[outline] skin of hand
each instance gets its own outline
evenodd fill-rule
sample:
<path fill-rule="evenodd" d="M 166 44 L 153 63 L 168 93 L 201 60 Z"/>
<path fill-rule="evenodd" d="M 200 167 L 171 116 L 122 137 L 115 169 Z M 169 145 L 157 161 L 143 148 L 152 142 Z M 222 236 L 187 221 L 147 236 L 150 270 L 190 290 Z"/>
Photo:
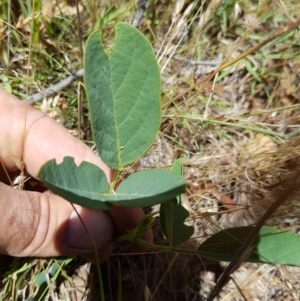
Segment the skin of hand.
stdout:
<path fill-rule="evenodd" d="M 26 104 L 0 88 L 0 160 L 0 198 L 0 253 L 15 256 L 51 257 L 65 255 L 81 255 L 92 260 L 93 256 L 93 245 L 77 214 L 69 202 L 47 191 L 43 193 L 31 191 L 17 190 L 4 183 L 5 176 L 4 169 L 11 175 L 19 170 L 18 162 L 23 162 L 26 171 L 31 177 L 36 178 L 40 167 L 49 160 L 54 158 L 60 164 L 65 156 L 73 156 L 77 165 L 86 160 L 98 166 L 105 172 L 108 179 L 112 179 L 113 171 L 108 168 L 99 157 L 95 155 L 89 147 L 73 136 L 61 125 L 39 111 Z M 141 208 L 127 208 L 115 207 L 108 211 L 97 211 L 76 206 L 77 210 L 97 245 L 100 261 L 104 261 L 111 255 L 112 247 L 111 241 L 113 237 L 125 234 L 127 229 L 135 228 L 138 222 L 144 215 Z M 129 252 L 145 252 L 145 248 L 139 245 L 123 244 Z M 152 242 L 152 232 L 148 231 L 143 238 L 147 241 Z"/>

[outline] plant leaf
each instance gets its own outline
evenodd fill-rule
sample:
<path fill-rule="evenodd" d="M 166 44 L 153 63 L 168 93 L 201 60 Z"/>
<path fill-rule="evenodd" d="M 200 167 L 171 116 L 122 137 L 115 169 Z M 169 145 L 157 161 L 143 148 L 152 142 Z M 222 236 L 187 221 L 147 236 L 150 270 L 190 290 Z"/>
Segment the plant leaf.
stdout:
<path fill-rule="evenodd" d="M 183 172 L 183 167 L 182 169 L 183 161 L 184 161 L 183 158 L 180 158 L 175 161 L 170 169 L 173 172 L 181 176 L 182 176 Z"/>
<path fill-rule="evenodd" d="M 270 227 L 264 226 L 261 229 L 255 241 L 256 246 L 253 251 L 247 259 L 246 262 L 266 263 L 283 264 L 300 266 L 300 258 L 299 254 L 300 244 L 300 235 L 291 232 L 283 231 Z M 205 257 L 221 261 L 230 261 L 240 246 L 243 241 L 252 230 L 252 225 L 247 227 L 239 227 L 221 231 L 211 237 L 198 247 L 197 253 Z"/>
<path fill-rule="evenodd" d="M 46 162 L 39 171 L 38 176 L 49 189 L 72 203 L 78 204 L 82 206 L 94 209 L 107 210 L 111 208 L 113 204 L 105 203 L 105 196 L 109 190 L 109 186 L 104 172 L 98 167 L 88 162 L 83 162 L 78 166 L 74 163 L 74 158 L 70 157 L 65 157 L 60 165 L 56 163 L 55 159 Z"/>
<path fill-rule="evenodd" d="M 161 204 L 160 211 L 160 219 L 161 227 L 170 244 L 170 248 L 181 244 L 188 240 L 192 236 L 194 232 L 193 226 L 188 226 L 183 223 L 189 215 L 189 212 L 180 204 L 175 203 L 169 200 L 168 202 Z"/>
<path fill-rule="evenodd" d="M 132 174 L 119 185 L 115 194 L 107 196 L 107 200 L 121 206 L 134 207 L 139 207 L 152 206 L 169 200 L 176 197 L 179 194 L 185 192 L 185 183 L 184 179 L 171 171 L 160 169 L 150 169 L 137 172 Z"/>
<path fill-rule="evenodd" d="M 38 176 L 50 190 L 71 202 L 86 207 L 94 209 L 107 210 L 111 208 L 114 204 L 127 207 L 152 206 L 168 200 L 185 191 L 185 182 L 183 178 L 170 171 L 160 169 L 146 170 L 132 174 L 119 185 L 115 194 L 109 194 L 109 186 L 104 172 L 98 167 L 88 162 L 83 162 L 78 166 L 74 163 L 74 158 L 66 156 L 61 164 L 56 164 L 55 159 L 51 160 L 44 164 L 39 172 Z"/>
<path fill-rule="evenodd" d="M 111 55 L 106 54 L 102 43 L 100 31 L 95 31 L 88 39 L 85 53 L 84 70 L 85 83 L 94 138 L 100 156 L 107 165 L 115 170 L 135 161 L 144 154 L 154 141 L 160 125 L 161 119 L 160 90 L 160 73 L 152 47 L 145 37 L 133 27 L 124 23 L 119 23 L 116 27 L 115 43 Z"/>
<path fill-rule="evenodd" d="M 161 204 L 160 209 L 160 222 L 161 228 L 164 234 L 167 238 L 171 247 L 179 245 L 188 240 L 193 234 L 194 230 L 192 226 L 188 226 L 184 224 L 186 218 L 189 217 L 189 213 L 181 204 L 181 195 L 179 194 L 174 198 L 165 203 Z M 183 159 L 179 159 L 175 161 L 170 170 L 178 175 L 182 176 L 182 169 Z"/>

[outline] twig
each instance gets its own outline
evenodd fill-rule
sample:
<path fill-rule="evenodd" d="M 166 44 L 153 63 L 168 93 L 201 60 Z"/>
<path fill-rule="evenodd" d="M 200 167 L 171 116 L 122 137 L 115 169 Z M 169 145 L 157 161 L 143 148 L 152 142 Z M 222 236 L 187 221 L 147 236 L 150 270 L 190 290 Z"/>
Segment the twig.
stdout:
<path fill-rule="evenodd" d="M 255 246 L 254 242 L 258 232 L 265 223 L 272 215 L 287 199 L 287 198 L 299 188 L 300 180 L 300 172 L 294 172 L 290 177 L 281 184 L 281 191 L 279 191 L 279 195 L 275 202 L 271 205 L 254 227 L 250 233 L 240 247 L 233 258 L 230 263 L 226 268 L 218 280 L 215 286 L 208 297 L 207 301 L 213 301 L 214 299 L 219 293 L 229 280 L 231 274 L 239 268 L 242 262 L 246 260 L 253 250 Z"/>
<path fill-rule="evenodd" d="M 68 86 L 74 82 L 74 81 L 83 76 L 84 71 L 85 70 L 81 69 L 76 71 L 75 72 L 66 78 L 56 84 L 55 84 L 44 90 L 30 96 L 29 97 L 27 100 L 27 101 L 29 104 L 33 104 L 39 101 L 43 100 L 44 97 L 51 95 L 60 91 Z"/>
<path fill-rule="evenodd" d="M 135 15 L 133 20 L 132 25 L 133 26 L 136 28 L 138 27 L 140 23 L 144 12 L 146 7 L 147 0 L 140 0 L 138 7 L 138 8 Z"/>

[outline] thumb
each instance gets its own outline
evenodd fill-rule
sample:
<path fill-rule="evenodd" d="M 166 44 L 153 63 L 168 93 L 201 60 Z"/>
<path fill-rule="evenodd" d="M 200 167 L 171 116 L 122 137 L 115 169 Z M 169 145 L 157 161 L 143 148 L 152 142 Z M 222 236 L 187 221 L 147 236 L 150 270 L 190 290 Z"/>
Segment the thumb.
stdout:
<path fill-rule="evenodd" d="M 17 190 L 0 182 L 0 253 L 16 256 L 35 256 L 40 257 L 66 255 L 93 255 L 93 244 L 76 212 L 73 208 L 70 203 L 59 197 L 48 193 L 40 193 L 28 191 Z M 113 227 L 111 219 L 107 213 L 78 207 L 77 210 L 96 245 L 100 256 L 100 260 L 103 261 L 109 257 L 111 252 L 111 242 L 113 235 Z"/>

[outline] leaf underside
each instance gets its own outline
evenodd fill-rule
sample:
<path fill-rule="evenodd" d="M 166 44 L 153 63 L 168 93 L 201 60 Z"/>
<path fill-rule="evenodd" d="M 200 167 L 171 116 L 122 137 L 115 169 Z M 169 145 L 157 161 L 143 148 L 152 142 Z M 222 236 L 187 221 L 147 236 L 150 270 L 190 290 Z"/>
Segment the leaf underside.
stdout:
<path fill-rule="evenodd" d="M 93 32 L 87 42 L 84 63 L 84 75 L 92 127 L 95 142 L 100 156 L 108 166 L 114 169 L 120 168 L 135 161 L 144 154 L 154 141 L 161 122 L 160 85 L 160 73 L 152 47 L 145 37 L 138 30 L 127 24 L 121 23 L 116 26 L 115 44 L 110 55 L 105 52 L 100 31 Z"/>
<path fill-rule="evenodd" d="M 184 224 L 185 220 L 189 217 L 189 212 L 180 204 L 176 204 L 176 197 L 173 201 L 169 201 L 161 204 L 160 213 L 160 222 L 163 232 L 167 238 L 171 247 L 177 246 L 183 243 L 189 239 L 193 235 L 194 231 L 193 226 L 188 226 Z"/>
<path fill-rule="evenodd" d="M 94 209 L 106 210 L 110 209 L 113 205 L 117 205 L 129 207 L 137 207 L 152 206 L 166 201 L 185 191 L 185 182 L 182 177 L 170 171 L 159 169 L 145 170 L 132 174 L 121 183 L 114 194 L 109 193 L 109 186 L 104 172 L 98 167 L 88 162 L 82 162 L 78 167 L 75 163 L 73 158 L 66 156 L 61 164 L 56 164 L 55 160 L 51 160 L 44 164 L 39 173 L 38 176 L 50 190 L 71 202 L 86 207 Z"/>
<path fill-rule="evenodd" d="M 98 193 L 101 192 L 104 194 L 109 192 L 109 187 L 108 182 L 104 173 L 100 168 L 88 162 L 83 162 L 78 166 L 74 163 L 74 158 L 66 156 L 61 164 L 57 164 L 55 160 L 51 160 L 44 164 L 39 172 L 38 176 L 49 189 L 72 203 L 78 204 L 82 206 L 95 209 L 106 210 L 110 209 L 112 205 L 105 202 L 103 195 Z"/>

